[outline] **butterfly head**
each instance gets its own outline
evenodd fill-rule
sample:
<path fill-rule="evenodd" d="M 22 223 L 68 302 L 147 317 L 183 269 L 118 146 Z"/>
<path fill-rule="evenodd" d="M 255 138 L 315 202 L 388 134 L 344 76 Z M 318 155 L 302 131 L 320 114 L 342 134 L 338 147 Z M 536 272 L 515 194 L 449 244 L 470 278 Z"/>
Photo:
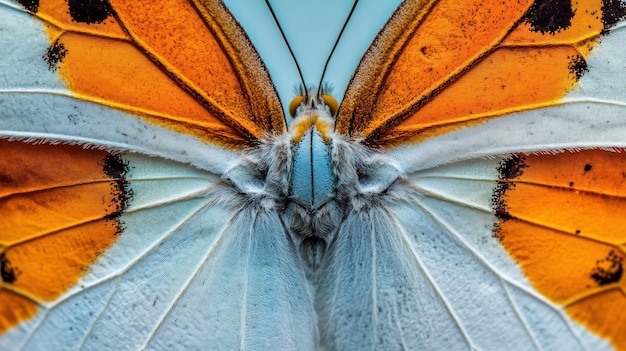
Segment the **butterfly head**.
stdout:
<path fill-rule="evenodd" d="M 289 109 L 291 115 L 294 119 L 290 127 L 293 142 L 299 142 L 308 131 L 313 128 L 319 132 L 326 143 L 330 142 L 335 123 L 334 117 L 338 108 L 338 104 L 335 98 L 328 93 L 328 88 L 324 87 L 317 91 L 311 88 L 307 89 L 300 89 L 300 94 L 293 99 L 290 104 Z"/>

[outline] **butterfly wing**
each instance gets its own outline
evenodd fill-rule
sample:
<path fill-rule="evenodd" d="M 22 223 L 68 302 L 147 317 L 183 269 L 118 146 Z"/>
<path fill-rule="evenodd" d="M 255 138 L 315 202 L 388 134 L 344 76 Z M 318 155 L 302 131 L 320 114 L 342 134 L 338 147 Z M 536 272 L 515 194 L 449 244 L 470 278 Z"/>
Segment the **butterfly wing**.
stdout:
<path fill-rule="evenodd" d="M 0 169 L 2 227 L 0 246 L 2 281 L 0 288 L 0 349 L 186 349 L 214 345 L 226 348 L 269 347 L 289 349 L 312 346 L 315 336 L 312 307 L 305 278 L 276 213 L 258 213 L 254 207 L 243 206 L 237 193 L 230 193 L 219 176 L 236 165 L 242 147 L 254 145 L 259 137 L 285 132 L 283 112 L 263 65 L 234 19 L 220 3 L 173 1 L 147 4 L 115 2 L 0 2 L 2 54 L 0 127 L 2 158 Z"/>
<path fill-rule="evenodd" d="M 497 116 L 562 104 L 566 94 L 570 93 L 587 71 L 589 64 L 584 57 L 592 53 L 599 36 L 617 23 L 621 17 L 620 1 L 604 7 L 602 2 L 588 2 L 575 8 L 565 6 L 563 12 L 555 12 L 553 8 L 529 1 L 512 6 L 508 4 L 482 7 L 478 4 L 459 4 L 407 2 L 397 11 L 392 21 L 382 31 L 364 57 L 349 87 L 339 113 L 337 130 L 353 138 L 364 138 L 369 144 L 392 146 L 404 141 L 421 141 L 430 137 L 482 123 Z M 619 53 L 615 51 L 616 60 L 613 65 L 619 65 Z M 553 23 L 554 29 L 544 22 Z M 603 46 L 602 50 L 612 50 Z"/>
<path fill-rule="evenodd" d="M 338 244 L 330 256 L 333 267 L 323 278 L 324 299 L 338 302 L 320 316 L 329 326 L 325 342 L 342 349 L 359 339 L 365 346 L 494 349 L 558 348 L 579 349 L 624 348 L 621 277 L 622 257 L 621 240 L 623 192 L 620 187 L 625 157 L 619 152 L 625 145 L 624 54 L 620 43 L 625 41 L 624 2 L 565 3 L 558 11 L 547 2 L 407 2 L 402 5 L 368 50 L 351 82 L 338 116 L 337 128 L 340 133 L 383 149 L 407 177 L 400 187 L 381 193 L 382 200 L 365 211 L 351 211 L 338 234 Z M 351 325 L 361 337 L 349 338 Z M 348 272 L 351 279 L 340 278 Z"/>

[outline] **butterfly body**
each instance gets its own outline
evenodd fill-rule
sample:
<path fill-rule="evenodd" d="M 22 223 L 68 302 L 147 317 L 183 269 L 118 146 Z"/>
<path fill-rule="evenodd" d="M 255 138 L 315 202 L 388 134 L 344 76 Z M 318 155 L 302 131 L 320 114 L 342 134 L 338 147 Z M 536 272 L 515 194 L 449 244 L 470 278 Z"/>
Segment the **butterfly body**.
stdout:
<path fill-rule="evenodd" d="M 291 140 L 293 144 L 293 165 L 290 167 L 292 171 L 289 197 L 305 206 L 309 211 L 317 209 L 333 195 L 334 181 L 335 177 L 332 168 L 332 151 L 330 147 L 334 134 L 334 121 L 328 114 L 328 108 L 312 109 L 306 108 L 297 115 L 292 123 L 292 135 Z"/>
<path fill-rule="evenodd" d="M 407 0 L 380 31 L 355 70 L 341 66 L 340 71 L 354 72 L 339 106 L 314 90 L 293 107 L 295 119 L 286 118 L 274 82 L 293 87 L 294 80 L 283 81 L 280 65 L 265 66 L 244 30 L 222 2 L 216 0 L 0 1 L 0 349 L 34 350 L 173 349 L 405 350 L 410 349 L 560 349 L 577 350 L 626 349 L 626 301 L 623 275 L 626 184 L 625 60 L 626 4 L 622 1 L 564 1 L 554 9 L 549 1 Z M 374 23 L 364 13 L 345 29 L 354 36 L 353 23 Z M 255 39 L 268 64 L 275 53 Z"/>

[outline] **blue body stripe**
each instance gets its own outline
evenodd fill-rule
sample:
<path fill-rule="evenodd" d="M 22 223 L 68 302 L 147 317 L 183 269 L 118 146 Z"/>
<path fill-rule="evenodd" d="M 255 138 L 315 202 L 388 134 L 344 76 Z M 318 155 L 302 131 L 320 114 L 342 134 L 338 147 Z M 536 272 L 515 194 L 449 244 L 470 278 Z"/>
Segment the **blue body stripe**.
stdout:
<path fill-rule="evenodd" d="M 294 154 L 294 160 L 291 181 L 291 198 L 311 209 L 317 208 L 333 195 L 333 183 L 334 179 L 332 169 L 330 156 L 331 154 L 331 146 L 325 143 L 320 134 L 316 129 L 310 129 L 304 136 L 296 147 Z"/>

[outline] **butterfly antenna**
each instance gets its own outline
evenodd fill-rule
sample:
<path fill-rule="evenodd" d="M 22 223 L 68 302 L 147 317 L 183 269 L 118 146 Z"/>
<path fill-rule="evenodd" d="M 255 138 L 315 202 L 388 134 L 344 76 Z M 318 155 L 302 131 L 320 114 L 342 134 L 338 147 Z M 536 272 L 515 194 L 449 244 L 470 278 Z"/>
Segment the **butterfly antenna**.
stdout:
<path fill-rule="evenodd" d="M 355 0 L 349 13 L 339 33 L 331 51 L 328 56 L 324 66 L 320 80 L 318 86 L 318 96 L 321 92 L 321 89 L 323 80 L 328 67 L 330 61 L 336 49 L 346 27 L 350 20 L 350 19 L 354 12 L 356 7 L 359 0 Z"/>
<path fill-rule="evenodd" d="M 264 0 L 271 14 L 274 21 L 278 28 L 283 40 L 286 45 L 293 60 L 295 64 L 303 86 L 304 90 L 305 101 L 308 101 L 308 90 L 306 87 L 305 81 L 302 74 L 300 67 L 292 49 L 278 20 L 269 1 L 270 0 Z"/>

